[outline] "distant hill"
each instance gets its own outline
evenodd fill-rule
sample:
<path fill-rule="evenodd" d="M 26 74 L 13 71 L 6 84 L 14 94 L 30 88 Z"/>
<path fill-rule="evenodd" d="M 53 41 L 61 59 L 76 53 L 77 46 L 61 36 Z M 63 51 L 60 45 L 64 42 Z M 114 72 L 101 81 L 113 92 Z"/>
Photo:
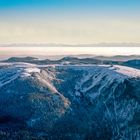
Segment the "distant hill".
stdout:
<path fill-rule="evenodd" d="M 119 63 L 115 61 L 101 60 L 93 58 L 86 58 L 70 57 L 64 57 L 61 59 L 57 60 L 53 60 L 45 59 L 41 60 L 33 57 L 12 57 L 6 60 L 1 61 L 4 62 L 12 62 L 10 63 L 19 62 L 23 62 L 37 64 L 62 64 L 64 65 L 69 64 L 73 65 L 80 64 L 117 64 Z"/>
<path fill-rule="evenodd" d="M 39 58 L 31 57 L 12 57 L 10 58 L 5 61 L 10 62 L 25 62 L 34 61 L 38 59 Z"/>
<path fill-rule="evenodd" d="M 19 62 L 23 62 L 37 64 L 49 64 L 53 62 L 54 61 L 48 60 L 50 59 L 39 60 L 38 58 L 34 57 L 12 57 L 6 60 L 0 61 L 3 62 L 12 62 L 10 63 Z"/>
<path fill-rule="evenodd" d="M 94 58 L 102 60 L 106 60 L 119 61 L 126 61 L 134 59 L 140 59 L 140 55 L 131 55 L 125 56 L 121 55 L 117 55 L 115 56 L 109 56 L 111 57 L 107 56 L 98 56 L 94 57 Z"/>
<path fill-rule="evenodd" d="M 55 64 L 58 65 L 56 64 L 67 65 L 79 65 L 88 64 L 86 65 L 90 64 L 103 65 L 101 64 L 110 65 L 122 65 L 131 67 L 135 68 L 140 69 L 140 59 L 134 59 L 132 58 L 137 58 L 140 56 L 135 56 L 136 55 L 132 56 L 117 56 L 109 57 L 101 56 L 90 58 L 81 58 L 69 56 L 68 57 L 64 57 L 61 59 L 55 60 L 45 59 L 41 60 L 35 57 L 12 57 L 6 60 L 0 61 L 3 62 L 8 62 L 12 63 L 17 62 L 22 62 L 35 64 L 42 65 L 46 65 L 44 64 L 49 65 Z"/>
<path fill-rule="evenodd" d="M 140 69 L 140 59 L 138 60 L 130 60 L 123 63 L 123 65 L 136 68 Z"/>

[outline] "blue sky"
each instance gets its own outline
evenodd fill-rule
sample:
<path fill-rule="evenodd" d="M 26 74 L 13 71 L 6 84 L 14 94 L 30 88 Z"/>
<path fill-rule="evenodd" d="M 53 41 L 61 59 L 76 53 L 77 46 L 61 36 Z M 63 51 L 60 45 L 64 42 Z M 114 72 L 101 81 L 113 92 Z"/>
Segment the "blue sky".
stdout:
<path fill-rule="evenodd" d="M 140 3 L 139 0 L 0 0 L 0 7 L 9 7 L 23 5 L 21 6 L 33 5 L 31 6 L 43 5 L 45 4 L 47 6 L 58 6 L 62 7 L 68 5 L 66 6 L 82 5 L 89 5 L 93 4 L 95 6 L 99 6 L 103 5 L 110 6 L 134 6 L 132 5 L 136 6 Z"/>
<path fill-rule="evenodd" d="M 70 10 L 74 9 L 83 11 L 81 10 L 84 8 L 87 10 L 91 9 L 93 12 L 95 9 L 99 9 L 101 10 L 103 8 L 109 9 L 108 8 L 111 10 L 115 9 L 117 10 L 122 9 L 126 10 L 125 9 L 133 11 L 138 10 L 140 5 L 140 1 L 138 0 L 0 0 L 0 10 L 9 9 L 13 8 L 18 10 L 20 8 L 30 8 L 30 10 L 37 8 L 37 9 L 41 11 L 42 8 L 47 10 L 48 9 L 52 9 L 54 8 L 57 12 L 57 9 L 62 9 L 66 10 L 66 9 Z"/>
<path fill-rule="evenodd" d="M 0 0 L 0 28 L 1 32 L 0 37 L 0 43 L 21 43 L 27 42 L 31 43 L 35 42 L 46 43 L 69 43 L 73 44 L 80 43 L 120 42 L 138 42 L 140 39 L 140 15 L 139 17 L 140 9 L 140 0 Z"/>
<path fill-rule="evenodd" d="M 40 17 L 44 15 L 47 17 L 49 14 L 50 18 L 52 16 L 56 16 L 54 17 L 60 16 L 60 18 L 64 16 L 66 17 L 69 16 L 75 17 L 76 16 L 83 16 L 83 18 L 90 17 L 88 18 L 93 18 L 93 16 L 100 16 L 115 17 L 113 16 L 120 17 L 127 17 L 129 18 L 134 17 L 138 18 L 139 17 L 140 7 L 140 0 L 0 0 L 0 16 L 6 18 L 10 17 L 17 18 L 29 18 L 35 18 L 37 13 L 39 18 Z"/>

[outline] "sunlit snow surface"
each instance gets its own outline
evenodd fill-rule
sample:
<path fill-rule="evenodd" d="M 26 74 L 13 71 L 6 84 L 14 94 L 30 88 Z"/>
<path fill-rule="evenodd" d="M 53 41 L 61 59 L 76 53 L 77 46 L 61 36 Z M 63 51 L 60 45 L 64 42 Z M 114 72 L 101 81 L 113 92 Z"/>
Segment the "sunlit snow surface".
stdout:
<path fill-rule="evenodd" d="M 68 69 L 72 68 L 76 70 L 87 70 L 91 75 L 95 74 L 99 72 L 103 75 L 108 75 L 108 77 L 109 79 L 116 78 L 120 80 L 123 80 L 124 78 L 131 77 L 140 77 L 140 70 L 124 66 L 116 65 L 66 65 L 68 66 L 60 65 L 38 65 L 26 63 L 19 63 L 15 62 L 17 63 L 0 63 L 0 87 L 1 87 L 6 84 L 14 80 L 20 76 L 22 77 L 26 77 L 31 76 L 32 73 L 40 73 L 41 69 L 44 68 L 51 67 L 55 67 L 61 69 Z"/>
<path fill-rule="evenodd" d="M 121 74 L 131 77 L 140 77 L 140 70 L 128 67 L 124 66 L 114 65 L 116 66 L 114 66 L 111 68 L 110 69 L 115 71 Z"/>

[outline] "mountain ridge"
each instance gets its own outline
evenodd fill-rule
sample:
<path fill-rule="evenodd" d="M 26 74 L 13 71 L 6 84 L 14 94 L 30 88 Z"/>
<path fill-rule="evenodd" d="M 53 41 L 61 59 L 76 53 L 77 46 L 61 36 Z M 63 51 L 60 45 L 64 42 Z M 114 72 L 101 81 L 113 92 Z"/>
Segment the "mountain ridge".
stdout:
<path fill-rule="evenodd" d="M 106 64 L 111 65 L 118 65 L 127 66 L 139 69 L 140 67 L 140 61 L 139 57 L 134 55 L 133 57 L 133 55 L 131 56 L 118 56 L 108 57 L 100 56 L 88 58 L 80 58 L 71 56 L 67 56 L 57 60 L 45 59 L 39 59 L 35 57 L 12 57 L 8 59 L 0 61 L 4 63 L 7 62 L 11 63 L 18 62 L 22 62 L 36 64 L 45 65 L 43 64 L 50 65 L 55 65 L 59 64 L 66 65 L 76 65 L 81 64 L 81 65 L 85 64 L 89 65 L 87 64 L 94 64 L 101 65 L 105 64 L 106 66 Z M 121 57 L 121 61 L 120 58 L 120 57 Z M 138 59 L 135 59 L 136 58 Z"/>
<path fill-rule="evenodd" d="M 39 139 L 43 138 L 48 139 L 60 139 L 81 140 L 96 139 L 101 140 L 128 139 L 139 139 L 139 126 L 140 98 L 139 94 L 140 90 L 139 86 L 140 82 L 140 70 L 124 66 L 114 65 L 58 65 L 41 65 L 26 63 L 18 63 L 0 63 L 0 91 L 1 95 L 0 102 L 1 102 L 0 109 L 0 131 L 8 133 L 11 137 L 16 138 L 24 132 L 22 139 L 33 138 Z"/>

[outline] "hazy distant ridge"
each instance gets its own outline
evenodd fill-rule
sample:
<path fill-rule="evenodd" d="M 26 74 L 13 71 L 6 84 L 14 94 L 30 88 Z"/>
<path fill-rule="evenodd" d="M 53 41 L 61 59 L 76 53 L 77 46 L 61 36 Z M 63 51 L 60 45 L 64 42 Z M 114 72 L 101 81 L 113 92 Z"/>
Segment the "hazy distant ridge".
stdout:
<path fill-rule="evenodd" d="M 0 44 L 0 47 L 29 47 L 27 46 L 33 47 L 31 46 L 36 47 L 140 47 L 140 43 L 102 43 L 86 44 L 67 44 L 57 43 L 59 44 L 51 43 L 19 43 L 21 44 L 15 43 L 11 43 L 13 44 Z"/>

